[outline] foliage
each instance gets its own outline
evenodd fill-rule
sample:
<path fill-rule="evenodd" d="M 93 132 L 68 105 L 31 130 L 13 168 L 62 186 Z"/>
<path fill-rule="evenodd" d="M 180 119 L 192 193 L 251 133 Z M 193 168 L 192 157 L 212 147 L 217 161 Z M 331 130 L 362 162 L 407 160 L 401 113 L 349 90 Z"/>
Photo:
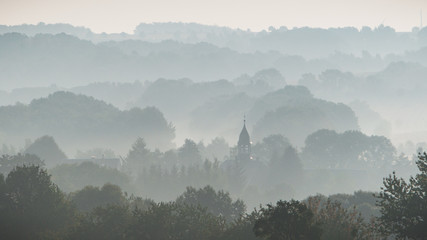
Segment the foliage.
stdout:
<path fill-rule="evenodd" d="M 25 149 L 25 153 L 29 154 L 33 154 L 36 155 L 45 162 L 46 166 L 51 167 L 59 164 L 68 157 L 65 154 L 59 147 L 52 136 L 44 136 L 37 139 L 29 146 Z"/>
<path fill-rule="evenodd" d="M 260 216 L 255 223 L 253 230 L 254 230 L 256 236 L 266 239 L 277 240 L 299 240 L 305 239 L 309 240 L 320 239 L 321 233 L 320 226 L 316 223 L 313 212 L 303 203 L 293 200 L 289 201 L 278 201 L 276 206 L 269 204 L 265 207 L 260 207 Z"/>
<path fill-rule="evenodd" d="M 90 186 L 87 186 L 80 190 L 70 194 L 71 201 L 75 204 L 76 208 L 81 211 L 90 211 L 97 207 L 109 205 L 121 205 L 125 204 L 125 197 L 122 191 L 119 186 L 110 184 L 104 184 L 102 188 Z"/>
<path fill-rule="evenodd" d="M 73 240 L 80 240 L 104 239 L 109 240 L 130 239 L 130 236 L 128 235 L 129 227 L 132 221 L 132 216 L 127 206 L 123 205 L 112 205 L 108 206 L 95 208 L 91 212 L 84 215 L 78 219 L 73 227 L 68 230 L 67 234 L 67 238 Z"/>
<path fill-rule="evenodd" d="M 151 161 L 151 152 L 148 148 L 147 150 L 146 144 L 143 138 L 137 138 L 137 139 L 130 149 L 126 158 L 126 161 L 125 166 L 126 170 L 132 173 L 136 173 L 139 174 L 143 172 L 143 168 L 149 168 L 151 164 L 155 164 Z"/>
<path fill-rule="evenodd" d="M 315 221 L 319 224 L 322 230 L 321 240 L 335 240 L 346 239 L 350 240 L 363 239 L 372 239 L 373 231 L 369 229 L 369 225 L 365 222 L 358 211 L 357 211 L 355 206 L 352 208 L 344 208 L 341 203 L 337 201 L 333 201 L 329 198 L 324 202 L 321 196 L 317 196 L 313 197 L 308 197 L 307 204 L 314 214 Z"/>
<path fill-rule="evenodd" d="M 140 98 L 136 103 L 140 106 L 156 106 L 173 116 L 181 116 L 189 113 L 194 109 L 199 106 L 199 104 L 209 100 L 212 98 L 235 92 L 235 86 L 230 82 L 224 79 L 220 80 L 204 82 L 194 82 L 188 78 L 172 80 L 161 78 L 148 85 Z M 173 101 L 173 105 L 169 104 Z"/>
<path fill-rule="evenodd" d="M 167 203 L 155 203 L 154 201 L 133 196 L 126 198 L 119 186 L 105 184 L 102 188 L 88 186 L 69 195 L 71 202 L 67 201 L 57 186 L 52 183 L 46 171 L 37 166 L 25 167 L 18 167 L 9 174 L 5 181 L 0 174 L 0 230 L 5 238 L 22 239 L 93 239 L 147 239 L 160 240 L 165 239 L 188 240 L 197 239 L 206 240 L 311 239 L 377 239 L 376 234 L 368 223 L 364 222 L 356 208 L 345 208 L 342 204 L 330 199 L 326 200 L 320 196 L 309 198 L 305 204 L 294 200 L 288 201 L 279 201 L 276 206 L 269 204 L 248 214 L 244 214 L 245 205 L 241 200 L 233 201 L 227 192 L 214 190 L 210 185 L 200 189 L 190 187 L 173 202 Z M 71 204 L 75 204 L 79 212 L 75 211 Z"/>
<path fill-rule="evenodd" d="M 368 136 L 358 131 L 347 131 L 343 133 L 338 133 L 332 130 L 323 129 L 313 133 L 306 138 L 305 145 L 302 154 L 302 156 L 307 165 L 311 166 L 312 168 L 353 169 L 363 169 L 382 168 L 386 166 L 392 165 L 396 158 L 395 157 L 396 150 L 389 139 L 381 136 Z"/>
<path fill-rule="evenodd" d="M 383 184 L 384 184 L 378 197 L 379 198 L 378 205 L 380 208 L 381 216 L 379 217 L 380 229 L 384 234 L 391 235 L 395 235 L 399 239 L 424 239 L 427 234 L 427 200 L 426 196 L 427 192 L 427 153 L 419 154 L 419 160 L 417 161 L 417 165 L 420 172 L 414 177 L 410 177 L 409 181 L 397 177 L 395 172 L 384 179 Z"/>
<path fill-rule="evenodd" d="M 0 173 L 6 175 L 16 167 L 19 166 L 27 165 L 28 166 L 32 165 L 37 166 L 44 166 L 44 163 L 38 156 L 30 154 L 24 154 L 17 153 L 19 154 L 11 156 L 7 155 L 2 155 L 0 158 Z"/>
<path fill-rule="evenodd" d="M 146 147 L 146 144 L 143 138 L 138 138 L 132 146 L 132 147 L 128 154 L 127 159 L 133 161 L 138 161 L 136 160 L 143 161 L 147 161 L 143 158 L 146 158 L 149 153 L 149 151 Z"/>
<path fill-rule="evenodd" d="M 132 234 L 137 239 L 153 239 L 164 240 L 169 239 L 186 240 L 199 239 L 203 240 L 214 239 L 218 239 L 218 236 L 223 232 L 225 225 L 223 219 L 212 215 L 203 208 L 185 205 L 181 205 L 172 203 L 162 203 L 153 205 L 148 211 L 136 211 L 135 214 L 136 221 L 132 227 L 133 231 Z"/>
<path fill-rule="evenodd" d="M 39 81 L 44 85 L 51 84 L 48 79 L 53 79 L 61 86 L 71 82 L 77 85 L 89 82 L 112 81 L 132 81 L 140 76 L 146 76 L 150 79 L 161 77 L 174 78 L 185 75 L 194 79 L 217 79 L 235 76 L 244 72 L 252 72 L 256 69 L 275 67 L 281 72 L 296 79 L 301 73 L 316 72 L 324 68 L 337 65 L 337 68 L 360 70 L 357 66 L 361 65 L 370 69 L 383 68 L 387 58 L 373 57 L 378 54 L 384 56 L 392 52 L 411 50 L 425 42 L 425 28 L 418 33 L 397 33 L 389 27 L 380 26 L 374 29 L 367 27 L 360 31 L 352 27 L 327 29 L 309 28 L 305 27 L 292 29 L 284 27 L 277 29 L 272 28 L 258 34 L 250 31 L 202 25 L 181 23 L 156 23 L 154 24 L 142 24 L 138 27 L 135 35 L 129 34 L 121 35 L 119 39 L 132 39 L 132 41 L 119 41 L 115 34 L 96 34 L 87 29 L 70 26 L 45 24 L 13 26 L 1 26 L 1 34 L 6 33 L 0 38 L 3 54 L 1 63 L 5 70 L 1 80 L 7 80 L 29 85 L 29 79 L 33 79 L 32 83 Z M 410 51 L 407 55 L 393 57 L 400 59 L 411 58 L 423 62 L 425 54 Z M 365 50 L 371 53 L 366 57 L 353 56 Z M 337 54 L 337 58 L 319 59 L 319 58 Z M 145 67 L 135 67 L 143 61 Z M 44 58 L 43 64 L 36 60 Z M 49 73 L 47 80 L 44 73 Z M 93 44 L 100 41 L 104 43 Z M 200 94 L 210 93 L 204 91 Z M 143 41 L 133 41 L 138 39 Z M 295 74 L 296 69 L 299 74 Z"/>
<path fill-rule="evenodd" d="M 132 195 L 127 199 L 126 199 L 127 204 L 130 210 L 135 210 L 137 209 L 142 211 L 146 211 L 155 203 L 153 200 L 149 199 L 144 199 L 141 197 L 139 197 Z"/>
<path fill-rule="evenodd" d="M 138 186 L 139 194 L 143 194 L 143 196 L 152 198 L 156 200 L 166 200 L 175 199 L 177 195 L 185 191 L 187 186 L 200 187 L 211 185 L 212 187 L 226 190 L 230 190 L 229 188 L 234 181 L 238 181 L 238 177 L 220 167 L 219 161 L 212 162 L 208 160 L 205 160 L 202 165 L 188 166 L 181 166 L 179 169 L 176 165 L 169 168 L 171 169 L 164 168 L 159 165 L 152 165 L 137 177 L 135 184 Z M 164 191 L 164 189 L 169 189 L 169 191 Z"/>
<path fill-rule="evenodd" d="M 80 159 L 99 158 L 115 158 L 117 157 L 114 152 L 114 151 L 110 149 L 98 148 L 94 148 L 84 151 L 80 151 L 79 149 L 75 155 L 75 158 Z"/>
<path fill-rule="evenodd" d="M 213 159 L 217 159 L 220 161 L 222 161 L 229 155 L 230 151 L 230 147 L 229 145 L 224 138 L 217 137 L 213 139 L 212 139 L 211 143 L 208 144 L 205 149 L 205 156 L 203 157 L 213 160 Z"/>
<path fill-rule="evenodd" d="M 299 86 L 288 86 L 277 91 L 269 93 L 256 101 L 248 116 L 253 119 L 256 119 L 256 123 L 253 128 L 253 137 L 259 139 L 274 134 L 281 134 L 289 139 L 292 144 L 300 146 L 303 145 L 305 138 L 312 133 L 320 129 L 332 129 L 338 131 L 356 130 L 359 129 L 356 116 L 350 107 L 341 103 L 335 103 L 315 98 L 311 94 L 305 87 Z"/>
<path fill-rule="evenodd" d="M 380 208 L 376 204 L 377 199 L 374 192 L 361 191 L 357 191 L 352 194 L 336 194 L 330 195 L 327 199 L 328 199 L 334 202 L 340 202 L 341 206 L 351 211 L 353 207 L 359 212 L 366 223 L 370 222 L 372 218 L 380 217 Z M 324 200 L 326 201 L 326 196 Z"/>
<path fill-rule="evenodd" d="M 69 92 L 55 92 L 47 97 L 33 100 L 29 105 L 20 105 L 4 106 L 0 107 L 0 130 L 8 136 L 16 138 L 18 136 L 32 137 L 47 133 L 54 133 L 55 138 L 68 145 L 86 147 L 88 143 L 98 142 L 102 139 L 101 143 L 107 145 L 118 144 L 122 140 L 125 144 L 130 139 L 142 136 L 149 140 L 147 143 L 150 147 L 156 147 L 166 149 L 173 147 L 172 141 L 175 136 L 175 129 L 164 117 L 162 113 L 157 109 L 153 107 L 147 107 L 143 109 L 137 108 L 133 108 L 129 110 L 123 111 L 105 102 L 83 95 L 79 95 Z M 49 139 L 44 137 L 40 143 L 47 144 Z M 55 160 L 61 160 L 55 155 Z"/>
<path fill-rule="evenodd" d="M 222 232 L 225 226 L 223 220 L 208 213 L 204 209 L 197 207 L 193 207 L 171 203 L 161 203 L 159 204 L 153 204 L 146 210 L 142 210 L 138 209 L 131 211 L 128 207 L 116 205 L 96 208 L 80 220 L 79 224 L 71 232 L 70 239 L 136 239 L 159 240 L 166 240 L 170 239 L 183 240 L 202 239 L 200 240 L 217 239 Z"/>
<path fill-rule="evenodd" d="M 196 143 L 192 140 L 190 139 L 186 139 L 185 142 L 181 148 L 179 148 L 178 153 L 180 164 L 185 165 L 183 166 L 199 165 L 202 163 L 202 159 Z"/>
<path fill-rule="evenodd" d="M 222 237 L 222 240 L 253 240 L 260 239 L 260 238 L 256 236 L 253 230 L 255 223 L 260 217 L 260 212 L 255 209 L 249 214 L 247 214 L 243 215 L 235 221 L 230 225 L 228 227 L 224 233 Z"/>
<path fill-rule="evenodd" d="M 65 198 L 63 194 L 55 184 L 51 182 L 50 176 L 47 174 L 46 170 L 42 169 L 38 166 L 18 166 L 8 174 L 5 181 L 1 177 L 0 186 L 0 207 L 2 210 L 0 217 L 0 232 L 2 232 L 2 237 L 6 239 L 44 239 L 46 235 L 55 235 L 54 232 L 60 232 L 66 227 L 73 223 L 75 214 L 71 205 Z"/>
<path fill-rule="evenodd" d="M 295 193 L 295 189 L 298 188 L 301 182 L 304 178 L 302 162 L 297 151 L 283 135 L 275 134 L 264 138 L 261 142 L 256 143 L 252 148 L 252 155 L 255 160 L 252 168 L 245 167 L 245 175 L 250 183 L 249 185 L 256 184 L 256 187 L 263 191 L 263 202 L 268 202 L 273 200 L 290 198 Z M 247 193 L 252 194 L 254 190 Z M 258 196 L 257 201 L 261 201 Z M 253 202 L 257 204 L 259 202 Z"/>
<path fill-rule="evenodd" d="M 279 155 L 273 154 L 273 155 L 269 163 L 269 176 L 272 181 L 270 182 L 279 183 L 283 183 L 290 184 L 295 187 L 300 182 L 303 177 L 303 169 L 301 161 L 299 157 L 296 149 L 291 146 L 289 146 L 284 149 L 283 154 Z"/>
<path fill-rule="evenodd" d="M 64 192 L 73 192 L 83 188 L 88 185 L 97 186 L 102 186 L 106 183 L 110 182 L 111 184 L 115 184 L 128 191 L 130 187 L 130 177 L 124 173 L 114 169 L 103 167 L 91 162 L 84 162 L 80 164 L 66 164 L 60 165 L 48 171 L 52 175 L 52 179 Z"/>
<path fill-rule="evenodd" d="M 239 218 L 244 214 L 246 206 L 242 200 L 233 201 L 229 193 L 222 190 L 216 192 L 212 187 L 208 185 L 203 188 L 197 189 L 191 187 L 187 187 L 186 191 L 177 198 L 175 202 L 178 204 L 183 204 L 202 207 L 215 216 L 220 216 L 224 218 L 227 222 L 231 222 Z"/>
<path fill-rule="evenodd" d="M 287 139 L 282 135 L 278 134 L 274 134 L 263 138 L 262 141 L 258 142 L 253 146 L 252 147 L 252 151 L 254 158 L 255 158 L 263 162 L 269 162 L 273 157 L 274 156 L 279 156 L 283 155 L 286 148 L 290 146 L 291 146 L 288 139 Z"/>

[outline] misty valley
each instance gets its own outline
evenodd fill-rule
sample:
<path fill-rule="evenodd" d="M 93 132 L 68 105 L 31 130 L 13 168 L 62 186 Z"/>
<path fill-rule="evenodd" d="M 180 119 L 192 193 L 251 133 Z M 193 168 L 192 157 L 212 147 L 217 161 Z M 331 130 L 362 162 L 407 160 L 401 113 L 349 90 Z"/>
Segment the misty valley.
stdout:
<path fill-rule="evenodd" d="M 143 239 L 152 240 L 323 239 L 427 239 L 427 113 L 425 109 L 427 85 L 427 28 L 415 28 L 410 32 L 399 32 L 388 26 L 353 28 L 271 28 L 259 32 L 191 23 L 159 23 L 138 25 L 133 34 L 94 33 L 90 29 L 66 24 L 41 24 L 35 25 L 0 26 L 0 239 Z"/>

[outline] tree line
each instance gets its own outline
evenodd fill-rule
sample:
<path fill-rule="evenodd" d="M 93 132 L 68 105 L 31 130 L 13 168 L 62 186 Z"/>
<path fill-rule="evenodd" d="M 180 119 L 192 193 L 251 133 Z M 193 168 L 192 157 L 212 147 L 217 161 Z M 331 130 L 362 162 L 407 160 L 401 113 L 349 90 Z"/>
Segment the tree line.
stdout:
<path fill-rule="evenodd" d="M 376 194 L 377 202 L 381 214 L 367 222 L 355 208 L 344 207 L 341 203 L 330 198 L 325 199 L 320 196 L 312 196 L 303 201 L 292 200 L 288 201 L 281 200 L 274 204 L 267 204 L 247 213 L 243 200 L 233 200 L 228 192 L 215 190 L 209 186 L 198 189 L 190 187 L 172 202 L 159 202 L 128 195 L 117 186 L 107 183 L 102 188 L 89 186 L 69 194 L 63 193 L 59 187 L 51 181 L 51 177 L 44 168 L 34 165 L 17 166 L 5 176 L 0 174 L 0 229 L 5 239 L 383 239 L 388 236 L 397 239 L 424 239 L 426 234 L 425 220 L 427 216 L 426 206 L 427 180 L 427 153 L 419 155 L 417 165 L 419 170 L 418 174 L 406 181 L 398 177 L 394 173 L 385 178 L 380 193 Z"/>
<path fill-rule="evenodd" d="M 73 192 L 90 185 L 101 187 L 106 181 L 119 186 L 125 191 L 160 201 L 171 201 L 188 186 L 199 187 L 210 185 L 217 189 L 222 189 L 245 200 L 252 207 L 280 199 L 301 198 L 316 192 L 331 193 L 355 191 L 362 188 L 373 192 L 381 182 L 380 177 L 395 169 L 407 175 L 414 167 L 409 159 L 396 155 L 396 150 L 388 138 L 376 136 L 367 136 L 357 131 L 339 133 L 329 130 L 320 130 L 307 137 L 305 147 L 297 150 L 282 134 L 270 135 L 252 146 L 252 159 L 242 162 L 235 161 L 234 150 L 223 138 L 217 138 L 208 144 L 187 139 L 181 147 L 164 151 L 150 149 L 143 138 L 138 138 L 131 147 L 126 156 L 120 159 L 109 149 L 95 149 L 77 153 L 89 162 L 82 163 L 71 160 L 64 160 L 67 158 L 52 137 L 44 136 L 29 143 L 27 147 L 15 155 L 3 155 L 0 159 L 0 172 L 6 175 L 16 166 L 24 164 L 46 166 L 54 182 L 65 192 Z M 122 163 L 120 168 L 116 169 L 90 162 L 92 157 L 101 159 L 105 157 Z M 333 188 L 333 192 L 327 190 Z"/>

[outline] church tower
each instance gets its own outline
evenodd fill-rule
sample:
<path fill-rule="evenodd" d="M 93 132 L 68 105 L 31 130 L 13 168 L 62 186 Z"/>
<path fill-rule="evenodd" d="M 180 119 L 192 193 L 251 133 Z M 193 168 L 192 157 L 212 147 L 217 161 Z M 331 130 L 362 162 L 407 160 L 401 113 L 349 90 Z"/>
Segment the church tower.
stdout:
<path fill-rule="evenodd" d="M 251 154 L 251 146 L 250 137 L 246 128 L 246 121 L 244 118 L 244 123 L 243 128 L 240 133 L 237 148 L 237 160 L 242 161 L 246 161 L 250 160 Z"/>

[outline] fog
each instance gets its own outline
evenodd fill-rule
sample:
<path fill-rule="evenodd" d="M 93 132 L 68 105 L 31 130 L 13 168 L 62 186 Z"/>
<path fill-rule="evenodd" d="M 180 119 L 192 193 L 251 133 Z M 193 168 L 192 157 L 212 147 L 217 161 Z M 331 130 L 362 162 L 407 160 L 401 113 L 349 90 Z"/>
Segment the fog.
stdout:
<path fill-rule="evenodd" d="M 122 202 L 145 209 L 153 202 L 185 203 L 194 194 L 212 194 L 228 198 L 235 212 L 223 216 L 231 223 L 236 216 L 264 204 L 291 199 L 306 200 L 317 193 L 342 200 L 365 198 L 365 208 L 359 208 L 366 221 L 370 216 L 380 216 L 369 192 L 379 192 L 384 178 L 394 171 L 405 179 L 416 174 L 418 155 L 427 149 L 427 114 L 424 110 L 427 87 L 427 28 L 415 28 L 407 32 L 399 32 L 388 26 L 331 28 L 327 29 L 304 27 L 299 28 L 273 27 L 259 32 L 191 23 L 169 22 L 137 25 L 133 33 L 120 34 L 94 33 L 91 29 L 64 24 L 49 24 L 0 26 L 0 147 L 0 172 L 5 176 L 24 165 L 39 165 L 48 170 L 53 182 L 80 211 L 91 211 L 97 203 L 85 204 L 85 191 L 100 194 L 110 191 L 117 193 Z"/>

